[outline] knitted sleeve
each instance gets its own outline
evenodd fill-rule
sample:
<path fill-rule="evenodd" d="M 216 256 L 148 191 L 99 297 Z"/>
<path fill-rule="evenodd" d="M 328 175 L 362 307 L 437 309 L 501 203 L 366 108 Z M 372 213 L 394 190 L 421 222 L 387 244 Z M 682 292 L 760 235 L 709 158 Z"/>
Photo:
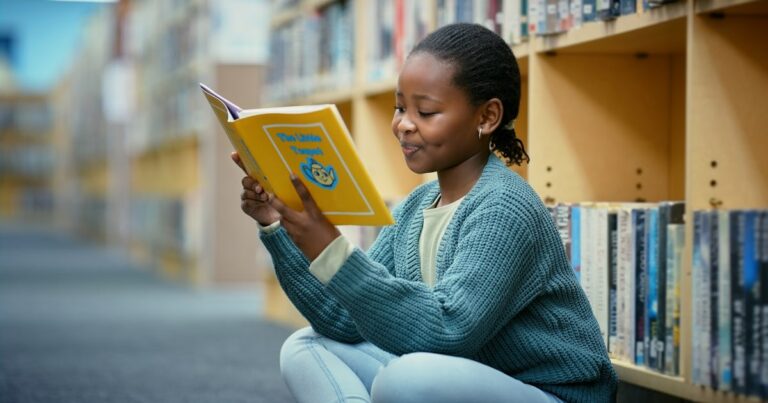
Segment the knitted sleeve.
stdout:
<path fill-rule="evenodd" d="M 542 290 L 546 275 L 546 265 L 536 261 L 535 233 L 539 227 L 535 207 L 526 203 L 509 204 L 499 197 L 495 202 L 482 203 L 463 220 L 458 231 L 458 248 L 445 272 L 432 290 L 421 282 L 392 277 L 387 269 L 358 251 L 353 254 L 328 285 L 328 291 L 345 306 L 365 339 L 392 353 L 399 354 L 422 351 L 464 356 L 472 356 L 510 320 L 529 304 Z"/>
<path fill-rule="evenodd" d="M 283 227 L 279 227 L 273 232 L 261 234 L 261 239 L 272 257 L 277 278 L 281 287 L 293 304 L 318 333 L 335 340 L 348 343 L 354 343 L 363 341 L 347 309 L 342 306 L 334 295 L 328 292 L 325 287 L 309 270 L 309 261 L 292 241 Z M 391 242 L 394 237 L 394 226 L 390 226 L 383 229 L 369 251 L 371 261 L 377 261 L 385 267 L 392 267 L 393 255 Z M 396 221 L 399 215 L 396 209 L 393 213 Z M 358 248 L 355 253 L 362 253 Z"/>
<path fill-rule="evenodd" d="M 272 257 L 276 275 L 281 287 L 293 304 L 317 332 L 333 339 L 349 343 L 361 342 L 362 338 L 348 312 L 332 294 L 328 293 L 322 283 L 309 272 L 309 262 L 290 238 L 284 228 L 280 228 L 272 233 L 262 233 L 261 239 Z"/>

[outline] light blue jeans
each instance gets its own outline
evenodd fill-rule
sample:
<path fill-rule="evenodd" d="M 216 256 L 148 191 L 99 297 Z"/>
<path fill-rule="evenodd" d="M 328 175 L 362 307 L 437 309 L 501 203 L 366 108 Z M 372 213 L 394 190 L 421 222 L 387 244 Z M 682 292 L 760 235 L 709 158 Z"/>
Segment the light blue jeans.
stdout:
<path fill-rule="evenodd" d="M 379 403 L 422 403 L 426 402 L 457 403 L 482 402 L 561 403 L 560 399 L 531 385 L 526 384 L 495 369 L 475 361 L 463 358 L 431 353 L 415 353 L 398 356 L 386 352 L 367 342 L 356 344 L 346 344 L 321 336 L 308 327 L 293 333 L 283 344 L 280 356 L 280 365 L 283 378 L 298 403 L 370 402 Z"/>

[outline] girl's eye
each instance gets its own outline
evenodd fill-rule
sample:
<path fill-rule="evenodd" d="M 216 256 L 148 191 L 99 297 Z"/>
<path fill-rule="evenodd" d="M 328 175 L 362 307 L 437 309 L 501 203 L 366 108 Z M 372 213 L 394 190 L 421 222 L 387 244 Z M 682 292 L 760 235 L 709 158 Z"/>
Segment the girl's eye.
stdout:
<path fill-rule="evenodd" d="M 404 107 L 399 106 L 395 106 L 394 109 L 396 113 L 404 113 L 405 110 Z"/>
<path fill-rule="evenodd" d="M 427 112 L 419 111 L 419 115 L 423 117 L 428 117 L 436 114 L 436 112 Z"/>

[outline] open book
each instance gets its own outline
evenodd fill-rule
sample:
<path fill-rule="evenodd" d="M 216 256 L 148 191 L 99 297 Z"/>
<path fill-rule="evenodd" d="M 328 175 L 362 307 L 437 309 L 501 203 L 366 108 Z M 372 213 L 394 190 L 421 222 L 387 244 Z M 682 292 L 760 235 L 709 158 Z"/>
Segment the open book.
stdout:
<path fill-rule="evenodd" d="M 357 154 L 348 130 L 334 104 L 244 110 L 201 83 L 201 87 L 214 112 L 224 129 L 232 145 L 239 154 L 248 174 L 255 179 L 269 192 L 274 194 L 287 205 L 296 210 L 304 210 L 301 201 L 290 179 L 290 172 L 301 178 L 320 209 L 331 222 L 337 225 L 388 225 L 395 222 Z"/>

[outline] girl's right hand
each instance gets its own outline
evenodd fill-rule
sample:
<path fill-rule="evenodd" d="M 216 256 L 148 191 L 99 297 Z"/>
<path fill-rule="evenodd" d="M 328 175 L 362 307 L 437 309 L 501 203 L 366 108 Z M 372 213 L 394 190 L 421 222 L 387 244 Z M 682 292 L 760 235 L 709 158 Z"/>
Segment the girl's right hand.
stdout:
<path fill-rule="evenodd" d="M 241 194 L 241 210 L 258 222 L 261 226 L 267 226 L 280 220 L 281 216 L 269 203 L 269 199 L 274 196 L 265 191 L 259 183 L 247 174 L 242 180 L 243 190 Z M 231 158 L 243 171 L 247 173 L 243 164 L 237 152 L 231 152 Z"/>

